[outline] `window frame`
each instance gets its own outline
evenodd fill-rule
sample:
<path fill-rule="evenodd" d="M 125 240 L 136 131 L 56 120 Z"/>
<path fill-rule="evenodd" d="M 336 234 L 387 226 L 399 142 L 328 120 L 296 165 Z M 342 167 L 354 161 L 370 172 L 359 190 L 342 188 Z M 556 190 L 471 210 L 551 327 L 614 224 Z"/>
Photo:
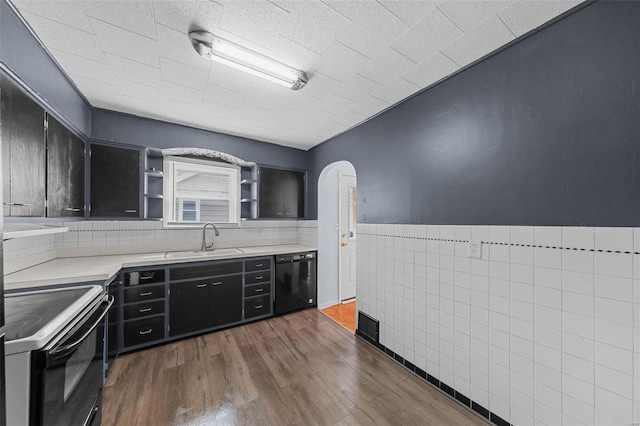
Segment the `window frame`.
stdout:
<path fill-rule="evenodd" d="M 175 156 L 166 156 L 163 160 L 163 168 L 164 172 L 163 183 L 163 227 L 170 228 L 189 228 L 202 227 L 206 222 L 201 221 L 199 208 L 201 198 L 192 197 L 184 199 L 190 201 L 196 201 L 196 222 L 175 220 L 179 215 L 179 210 L 175 208 L 176 203 L 174 192 L 174 170 L 176 164 L 190 164 L 201 166 L 210 167 L 220 173 L 223 172 L 229 174 L 231 179 L 230 186 L 230 216 L 228 222 L 215 222 L 219 224 L 233 226 L 239 226 L 240 222 L 241 208 L 241 204 L 240 200 L 241 196 L 241 175 L 239 166 L 227 163 L 217 161 Z"/>

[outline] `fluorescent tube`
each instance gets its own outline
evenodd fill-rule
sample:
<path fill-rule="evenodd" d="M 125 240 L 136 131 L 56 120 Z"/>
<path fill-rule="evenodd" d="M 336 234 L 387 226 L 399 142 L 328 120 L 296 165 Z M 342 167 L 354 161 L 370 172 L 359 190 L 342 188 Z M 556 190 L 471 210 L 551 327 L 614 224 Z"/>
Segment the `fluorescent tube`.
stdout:
<path fill-rule="evenodd" d="M 193 31 L 189 33 L 189 37 L 196 51 L 202 56 L 206 58 L 285 86 L 297 91 L 307 83 L 307 77 L 305 73 L 285 65 L 279 62 L 230 42 L 205 31 Z"/>

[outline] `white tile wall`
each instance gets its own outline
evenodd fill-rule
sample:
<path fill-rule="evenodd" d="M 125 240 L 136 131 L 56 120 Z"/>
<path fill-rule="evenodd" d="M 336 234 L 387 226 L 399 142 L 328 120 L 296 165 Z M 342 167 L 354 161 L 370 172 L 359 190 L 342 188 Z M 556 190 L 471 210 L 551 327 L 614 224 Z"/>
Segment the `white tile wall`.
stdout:
<path fill-rule="evenodd" d="M 511 423 L 548 425 L 583 424 L 629 425 L 640 422 L 640 230 L 626 228 L 507 227 L 358 224 L 359 240 L 357 248 L 357 308 L 380 320 L 380 342 L 425 371 Z M 482 241 L 482 259 L 468 259 L 466 247 L 470 238 Z"/>
<path fill-rule="evenodd" d="M 202 240 L 202 229 L 172 229 L 162 228 L 161 222 L 153 221 L 82 221 L 65 223 L 69 228 L 69 232 L 54 235 L 22 238 L 4 241 L 4 257 L 5 273 L 10 273 L 59 257 L 99 255 L 186 250 L 195 250 L 200 248 Z M 219 226 L 221 236 L 215 237 L 215 247 L 239 247 L 298 243 L 317 247 L 317 221 L 292 221 L 252 221 L 242 222 L 240 227 L 231 227 Z"/>

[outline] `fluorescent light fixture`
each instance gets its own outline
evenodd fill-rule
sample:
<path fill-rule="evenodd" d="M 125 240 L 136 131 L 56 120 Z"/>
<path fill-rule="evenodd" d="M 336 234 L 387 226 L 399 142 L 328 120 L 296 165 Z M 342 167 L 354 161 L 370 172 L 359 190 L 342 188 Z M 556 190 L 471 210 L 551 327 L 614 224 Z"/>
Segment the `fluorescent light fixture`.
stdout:
<path fill-rule="evenodd" d="M 203 57 L 223 64 L 296 90 L 301 89 L 308 81 L 306 74 L 302 71 L 293 68 L 216 36 L 206 31 L 193 31 L 188 34 L 192 44 L 196 51 Z"/>

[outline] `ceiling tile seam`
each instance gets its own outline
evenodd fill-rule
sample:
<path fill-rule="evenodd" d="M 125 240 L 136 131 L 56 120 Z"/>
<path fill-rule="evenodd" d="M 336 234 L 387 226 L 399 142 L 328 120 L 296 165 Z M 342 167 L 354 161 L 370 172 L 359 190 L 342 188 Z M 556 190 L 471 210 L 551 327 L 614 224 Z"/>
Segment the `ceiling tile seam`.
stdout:
<path fill-rule="evenodd" d="M 500 15 L 499 12 L 495 14 L 498 18 L 509 31 L 513 36 L 515 40 L 518 37 L 515 33 L 504 20 Z"/>
<path fill-rule="evenodd" d="M 361 69 L 355 73 L 357 75 L 379 86 L 379 87 L 375 89 L 378 90 L 383 87 L 385 87 L 386 86 L 382 84 L 369 78 L 364 75 L 360 74 L 360 71 L 363 69 Z M 417 65 L 417 63 L 414 63 L 414 65 Z M 357 103 L 361 101 L 362 99 L 359 101 L 355 103 Z M 369 96 L 370 96 L 370 94 L 366 95 Z"/>
<path fill-rule="evenodd" d="M 438 6 L 436 6 L 436 9 L 441 13 L 455 26 L 461 31 L 462 35 L 466 34 L 466 31 L 462 28 Z"/>
<path fill-rule="evenodd" d="M 288 10 L 281 6 L 274 3 L 270 0 L 266 0 L 266 2 L 282 10 L 290 15 L 291 15 L 291 11 Z"/>
<path fill-rule="evenodd" d="M 374 94 L 376 93 L 382 89 L 383 89 L 389 86 L 389 84 L 382 87 L 369 95 L 369 96 L 374 98 L 388 103 L 389 102 L 384 99 L 380 98 Z M 413 83 L 407 80 L 401 75 L 396 78 L 402 80 L 407 83 L 411 85 L 416 87 L 420 91 L 421 87 L 416 85 Z M 407 99 L 413 95 L 413 93 L 404 98 L 396 102 L 401 102 L 405 99 Z"/>
<path fill-rule="evenodd" d="M 135 60 L 129 57 L 127 57 L 114 53 L 113 52 L 104 50 L 101 45 L 102 52 L 105 56 L 106 57 L 106 54 L 123 59 L 127 61 L 134 62 L 137 64 L 143 65 L 152 68 L 159 70 L 161 69 L 159 65 L 157 66 L 151 65 L 148 63 Z M 160 62 L 158 59 L 158 64 L 160 64 Z M 98 43 L 100 43 L 99 41 L 98 39 Z M 164 58 L 162 59 L 166 59 L 168 58 Z M 108 62 L 108 57 L 107 60 Z"/>
<path fill-rule="evenodd" d="M 104 47 L 101 42 L 99 38 L 95 34 L 95 30 L 91 21 L 87 16 L 86 11 L 83 6 L 81 1 L 79 2 L 80 7 L 85 16 L 86 17 L 90 27 L 91 28 L 96 39 L 97 44 L 101 47 L 100 48 L 101 52 L 100 52 L 105 59 L 109 68 L 109 69 L 114 77 L 114 78 L 118 78 L 117 75 L 112 67 L 112 65 L 109 59 L 105 53 Z M 118 55 L 113 55 L 116 56 Z"/>
<path fill-rule="evenodd" d="M 352 22 L 353 22 L 353 20 L 347 16 L 343 14 L 334 8 L 329 4 L 322 0 L 319 1 L 324 4 L 324 5 L 332 10 L 349 21 Z"/>
<path fill-rule="evenodd" d="M 107 25 L 115 27 L 119 29 L 136 35 L 145 39 L 157 42 L 157 32 L 156 34 L 156 38 L 152 38 L 141 34 L 126 28 L 122 27 L 111 22 L 105 21 L 102 19 L 87 15 L 87 19 L 88 19 L 91 26 L 93 29 L 93 24 L 92 26 L 91 22 L 92 19 Z M 155 26 L 154 28 L 154 33 L 155 31 Z M 94 32 L 95 34 L 95 30 L 94 28 Z M 155 24 L 155 19 L 154 22 Z"/>
<path fill-rule="evenodd" d="M 377 0 L 374 1 L 380 6 L 385 9 L 390 13 L 400 20 L 402 22 L 408 26 L 407 30 L 406 31 L 413 27 L 414 26 L 404 20 L 399 16 L 387 7 L 384 4 Z"/>
<path fill-rule="evenodd" d="M 153 26 L 154 34 L 156 42 L 158 42 L 158 34 L 156 26 L 157 26 L 157 23 L 155 19 L 155 14 L 154 1 L 151 1 L 151 8 L 152 12 L 153 20 L 154 25 Z"/>
<path fill-rule="evenodd" d="M 29 22 L 24 17 L 24 13 L 34 15 L 49 22 L 51 22 L 71 29 L 87 34 L 93 35 L 97 37 L 95 33 L 96 32 L 91 33 L 74 26 L 52 19 L 48 17 L 42 16 L 38 14 L 28 11 L 24 11 L 24 12 L 18 9 L 26 22 Z M 92 29 L 93 31 L 93 26 Z"/>
<path fill-rule="evenodd" d="M 394 48 L 393 46 L 389 45 L 388 47 L 392 50 L 399 54 L 401 56 L 413 63 L 415 65 L 416 65 L 420 62 L 417 62 L 405 55 L 401 52 Z"/>
<path fill-rule="evenodd" d="M 130 78 L 116 76 L 116 80 L 123 80 L 154 89 L 161 90 L 164 88 L 160 87 L 159 87 L 148 84 L 142 83 L 140 81 L 134 80 L 128 79 Z M 163 81 L 162 79 L 161 82 Z"/>
<path fill-rule="evenodd" d="M 171 62 L 185 67 L 194 71 L 202 72 L 206 72 L 209 73 L 211 61 L 205 58 L 201 58 L 204 64 L 206 60 L 209 64 L 209 69 L 205 70 L 200 68 L 194 67 L 183 62 L 175 60 L 171 58 L 160 56 L 160 58 L 164 61 Z M 162 70 L 161 60 L 159 69 Z M 187 87 L 191 87 L 189 86 L 184 86 Z M 113 55 L 116 56 L 118 55 Z"/>
<path fill-rule="evenodd" d="M 89 61 L 102 66 L 109 65 L 108 63 L 97 61 L 93 59 L 78 55 L 78 54 L 72 52 L 68 52 L 58 49 L 49 49 L 53 52 L 59 52 L 70 56 L 87 61 Z M 112 74 L 115 78 L 115 74 L 112 73 Z"/>
<path fill-rule="evenodd" d="M 444 54 L 443 50 L 439 50 L 440 55 L 441 54 L 454 63 L 459 69 L 463 67 L 463 66 L 458 63 L 445 53 Z M 450 75 L 452 75 L 452 73 L 446 76 L 444 77 L 446 78 Z M 448 47 L 451 43 L 449 45 L 445 46 L 444 47 L 444 48 Z M 429 87 L 428 85 L 427 87 Z"/>

